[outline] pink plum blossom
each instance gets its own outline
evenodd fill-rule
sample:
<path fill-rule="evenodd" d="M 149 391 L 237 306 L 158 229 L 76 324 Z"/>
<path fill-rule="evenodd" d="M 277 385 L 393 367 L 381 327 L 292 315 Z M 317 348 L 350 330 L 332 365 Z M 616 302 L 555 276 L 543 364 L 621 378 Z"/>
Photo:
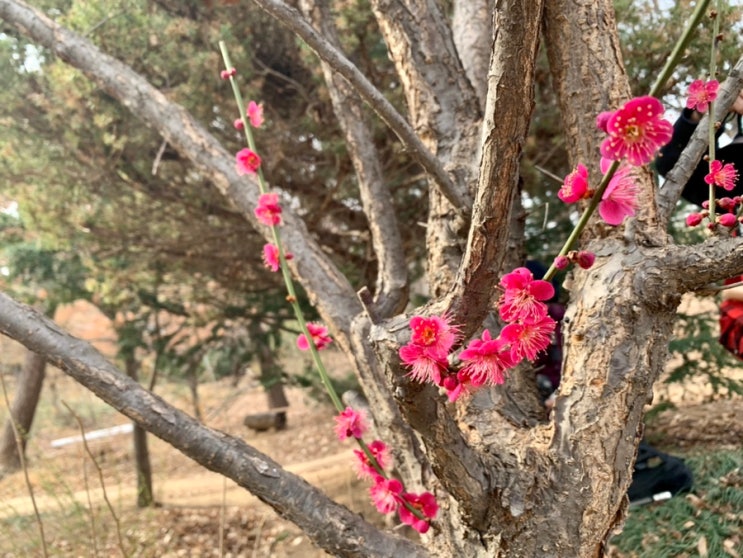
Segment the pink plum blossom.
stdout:
<path fill-rule="evenodd" d="M 361 479 L 371 479 L 380 474 L 374 467 L 366 454 L 363 450 L 353 450 L 356 457 L 355 466 L 357 476 Z M 379 440 L 373 440 L 367 447 L 381 469 L 387 469 L 391 464 L 390 450 L 385 443 Z"/>
<path fill-rule="evenodd" d="M 605 111 L 596 116 L 596 124 L 597 128 L 607 134 L 607 128 L 608 122 L 613 114 L 613 111 Z"/>
<path fill-rule="evenodd" d="M 448 369 L 448 361 L 446 357 L 431 356 L 425 346 L 416 345 L 411 343 L 401 347 L 399 351 L 399 355 L 403 363 L 410 367 L 410 375 L 414 380 L 423 383 L 430 382 L 440 386 L 442 379 L 442 373 Z"/>
<path fill-rule="evenodd" d="M 712 160 L 709 165 L 709 173 L 703 178 L 707 184 L 714 184 L 728 191 L 733 190 L 738 179 L 738 172 L 733 163 L 724 164 L 718 160 Z"/>
<path fill-rule="evenodd" d="M 259 196 L 258 205 L 254 211 L 255 215 L 260 222 L 268 226 L 274 226 L 281 223 L 281 217 L 282 209 L 278 201 L 278 194 L 274 193 L 264 193 Z"/>
<path fill-rule="evenodd" d="M 693 109 L 701 113 L 706 112 L 709 104 L 717 98 L 719 83 L 717 80 L 710 80 L 706 82 L 700 79 L 691 82 L 688 90 L 689 96 L 686 103 L 686 108 Z"/>
<path fill-rule="evenodd" d="M 264 265 L 272 271 L 277 272 L 280 267 L 279 251 L 277 246 L 269 243 L 264 245 L 263 250 L 263 257 Z M 293 259 L 293 253 L 286 252 L 284 256 L 287 261 Z"/>
<path fill-rule="evenodd" d="M 336 424 L 334 429 L 339 440 L 343 440 L 350 437 L 357 438 L 361 438 L 366 430 L 368 430 L 366 413 L 362 410 L 356 410 L 347 406 L 345 410 L 335 417 Z"/>
<path fill-rule="evenodd" d="M 261 160 L 260 156 L 249 148 L 245 148 L 236 153 L 236 169 L 239 175 L 254 174 L 258 171 L 261 164 Z"/>
<path fill-rule="evenodd" d="M 737 225 L 738 220 L 734 213 L 726 213 L 718 216 L 718 221 L 720 225 L 731 228 Z"/>
<path fill-rule="evenodd" d="M 465 363 L 462 371 L 465 378 L 469 378 L 471 385 L 481 385 L 485 383 L 496 385 L 504 382 L 506 370 L 514 366 L 516 362 L 512 355 L 508 344 L 501 338 L 492 339 L 489 330 L 484 330 L 480 339 L 472 339 L 465 350 L 460 353 L 459 359 Z"/>
<path fill-rule="evenodd" d="M 501 337 L 510 344 L 513 358 L 516 359 L 526 358 L 530 360 L 534 360 L 538 353 L 546 349 L 550 344 L 552 334 L 556 328 L 556 323 L 550 316 L 545 316 L 537 321 L 529 323 L 514 323 L 506 325 L 501 332 Z"/>
<path fill-rule="evenodd" d="M 324 326 L 310 322 L 306 324 L 307 329 L 318 351 L 321 350 L 328 346 L 332 342 L 332 338 L 328 334 L 328 329 Z M 297 345 L 299 349 L 304 351 L 309 350 L 309 344 L 305 334 L 300 334 L 297 339 Z"/>
<path fill-rule="evenodd" d="M 264 122 L 263 109 L 263 104 L 258 104 L 254 101 L 250 101 L 247 107 L 246 112 L 250 123 L 252 127 L 256 128 L 260 128 Z"/>
<path fill-rule="evenodd" d="M 430 519 L 434 518 L 438 511 L 438 505 L 433 494 L 426 492 L 419 495 L 407 492 L 402 494 L 402 500 L 421 513 L 426 519 L 421 519 L 403 504 L 399 506 L 398 511 L 399 516 L 402 523 L 412 526 L 417 531 L 422 534 L 427 532 L 430 526 Z"/>
<path fill-rule="evenodd" d="M 458 337 L 458 329 L 449 323 L 448 319 L 446 315 L 429 317 L 415 316 L 410 320 L 411 334 L 410 342 L 400 348 L 399 355 L 402 361 L 411 368 L 411 375 L 417 382 L 432 382 L 438 385 L 441 383 L 441 373 L 448 368 L 448 354 Z"/>
<path fill-rule="evenodd" d="M 625 165 L 621 165 L 610 180 L 602 196 L 598 209 L 600 215 L 605 222 L 614 226 L 620 225 L 624 221 L 625 217 L 634 215 L 637 208 L 637 187 L 631 168 Z M 606 173 L 612 163 L 609 159 L 601 158 L 601 171 Z"/>
<path fill-rule="evenodd" d="M 555 295 L 554 287 L 549 281 L 535 280 L 531 272 L 525 266 L 516 269 L 502 278 L 500 284 L 505 290 L 499 302 L 501 318 L 508 322 L 517 321 L 537 321 L 547 314 L 546 305 L 542 302 L 550 299 Z"/>
<path fill-rule="evenodd" d="M 380 476 L 376 476 L 374 484 L 370 488 L 370 493 L 372 501 L 380 513 L 385 514 L 395 512 L 400 504 L 401 494 L 403 487 L 400 481 L 396 479 L 386 479 Z"/>
<path fill-rule="evenodd" d="M 691 213 L 686 217 L 685 221 L 687 226 L 692 227 L 699 225 L 702 221 L 704 217 L 702 213 Z"/>
<path fill-rule="evenodd" d="M 606 130 L 609 135 L 601 144 L 601 155 L 609 159 L 618 160 L 625 158 L 632 166 L 640 166 L 652 161 L 657 150 L 671 140 L 673 127 L 667 120 L 662 118 L 664 110 L 662 103 L 654 97 L 646 96 L 632 99 L 611 115 L 606 124 Z"/>
<path fill-rule="evenodd" d="M 567 175 L 562 186 L 558 192 L 558 196 L 563 202 L 571 204 L 590 196 L 588 188 L 588 172 L 586 167 L 582 164 L 578 164 L 574 171 Z"/>
<path fill-rule="evenodd" d="M 595 261 L 595 256 L 592 252 L 584 251 L 579 251 L 576 255 L 576 262 L 581 268 L 586 269 L 590 269 L 593 265 Z"/>
<path fill-rule="evenodd" d="M 231 77 L 234 77 L 237 73 L 237 71 L 235 67 L 227 69 L 221 71 L 220 74 L 221 79 L 226 80 L 227 80 Z"/>
<path fill-rule="evenodd" d="M 236 130 L 240 131 L 244 129 L 244 123 L 242 119 L 243 118 L 238 118 L 234 120 L 233 125 Z"/>
<path fill-rule="evenodd" d="M 554 260 L 553 264 L 556 269 L 562 270 L 568 267 L 570 261 L 566 256 L 562 255 L 558 255 Z"/>

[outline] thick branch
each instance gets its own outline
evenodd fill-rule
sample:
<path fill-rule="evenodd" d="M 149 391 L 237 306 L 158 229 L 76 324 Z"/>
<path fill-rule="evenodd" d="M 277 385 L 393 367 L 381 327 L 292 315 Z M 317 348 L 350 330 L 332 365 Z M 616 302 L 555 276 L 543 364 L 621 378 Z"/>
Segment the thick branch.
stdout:
<path fill-rule="evenodd" d="M 299 36 L 315 51 L 317 55 L 347 80 L 355 88 L 357 92 L 382 119 L 398 137 L 411 155 L 429 174 L 443 194 L 455 207 L 460 208 L 466 213 L 471 206 L 471 201 L 464 190 L 456 185 L 439 161 L 425 146 L 408 122 L 396 111 L 392 105 L 344 55 L 307 23 L 298 11 L 279 0 L 253 0 L 265 11 L 280 21 Z"/>
<path fill-rule="evenodd" d="M 665 182 L 658 195 L 658 204 L 661 216 L 663 222 L 667 222 L 679 199 L 682 191 L 701 159 L 708 146 L 709 116 L 705 115 L 697 127 L 688 144 L 682 153 L 673 169 L 667 173 Z M 715 121 L 718 122 L 723 120 L 743 86 L 743 56 L 738 61 L 727 78 L 721 85 L 715 105 Z"/>
<path fill-rule="evenodd" d="M 489 309 L 495 283 L 506 253 L 503 249 L 509 237 L 510 213 L 518 187 L 520 158 L 526 139 L 534 103 L 534 77 L 543 5 L 543 1 L 523 2 L 518 0 L 499 2 L 494 13 L 496 31 L 492 49 L 485 117 L 482 136 L 482 154 L 477 194 L 466 251 L 458 273 L 452 296 L 452 316 L 456 323 L 466 324 L 474 329 L 481 323 Z M 466 337 L 472 331 L 464 331 Z"/>
<path fill-rule="evenodd" d="M 420 547 L 405 539 L 382 532 L 345 507 L 337 504 L 299 477 L 282 469 L 277 463 L 239 439 L 206 427 L 188 415 L 170 405 L 121 373 L 88 343 L 70 336 L 51 321 L 29 307 L 21 304 L 0 293 L 0 331 L 48 360 L 143 428 L 157 436 L 206 468 L 230 478 L 276 510 L 281 515 L 301 528 L 316 544 L 334 555 L 351 557 L 374 556 L 400 556 L 423 557 L 427 555 Z"/>
<path fill-rule="evenodd" d="M 207 130 L 191 117 L 185 109 L 169 100 L 143 78 L 121 62 L 103 53 L 87 40 L 55 23 L 40 12 L 16 0 L 0 0 L 0 17 L 18 28 L 20 32 L 48 48 L 65 61 L 83 71 L 89 78 L 131 110 L 133 114 L 158 131 L 180 153 L 191 160 L 266 238 L 271 241 L 266 227 L 257 223 L 253 213 L 259 193 L 257 183 L 249 178 L 239 176 L 235 170 L 234 159 Z M 349 348 L 348 335 L 352 318 L 362 310 L 355 293 L 347 281 L 312 239 L 303 223 L 289 212 L 285 210 L 282 237 L 287 247 L 296 256 L 290 263 L 296 275 L 302 278 L 302 284 L 345 350 Z"/>

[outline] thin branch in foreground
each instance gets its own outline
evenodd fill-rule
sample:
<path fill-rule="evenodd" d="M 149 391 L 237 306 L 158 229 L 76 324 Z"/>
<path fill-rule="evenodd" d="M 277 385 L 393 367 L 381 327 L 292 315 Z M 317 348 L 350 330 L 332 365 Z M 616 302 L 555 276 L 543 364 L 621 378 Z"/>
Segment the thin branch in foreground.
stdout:
<path fill-rule="evenodd" d="M 45 539 L 44 529 L 28 473 L 27 464 L 25 459 L 23 446 L 20 433 L 11 409 L 3 374 L 0 374 L 0 381 L 6 406 L 9 412 L 9 419 L 13 432 L 17 448 L 19 459 L 24 475 L 25 482 L 32 504 L 41 542 L 44 558 L 48 557 L 48 551 Z"/>
<path fill-rule="evenodd" d="M 128 556 L 123 542 L 120 521 L 108 497 L 102 470 L 95 458 L 88 445 L 85 434 L 85 430 L 81 420 L 78 416 L 64 400 L 62 403 L 67 409 L 76 421 L 79 427 L 81 434 L 82 443 L 87 454 L 94 465 L 97 471 L 103 495 L 104 500 L 107 505 L 115 524 L 119 548 L 125 558 Z"/>

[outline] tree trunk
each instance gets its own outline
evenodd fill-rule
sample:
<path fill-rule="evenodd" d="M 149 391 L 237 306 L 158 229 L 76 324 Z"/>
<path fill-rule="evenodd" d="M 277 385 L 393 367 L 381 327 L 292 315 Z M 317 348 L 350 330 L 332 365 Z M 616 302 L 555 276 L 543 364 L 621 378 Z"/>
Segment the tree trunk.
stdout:
<path fill-rule="evenodd" d="M 260 320 L 253 320 L 250 324 L 250 334 L 251 340 L 254 345 L 260 372 L 260 381 L 266 393 L 269 410 L 274 409 L 281 409 L 276 412 L 274 427 L 278 430 L 286 429 L 287 417 L 286 408 L 290 405 L 285 393 L 280 366 L 276 363 L 274 351 L 270 345 L 268 335 L 261 328 Z"/>
<path fill-rule="evenodd" d="M 12 421 L 15 421 L 15 429 L 20 437 L 21 448 L 24 453 L 42 388 L 46 367 L 46 359 L 32 351 L 27 351 L 24 365 L 18 379 L 16 392 L 11 406 L 9 418 L 6 422 L 0 446 L 0 469 L 10 472 L 20 469 L 21 461 Z"/>
<path fill-rule="evenodd" d="M 135 464 L 137 476 L 137 506 L 140 508 L 149 507 L 154 505 L 154 500 L 152 488 L 152 475 L 147 440 L 147 431 L 140 426 L 136 421 L 133 425 L 133 440 L 135 456 Z M 135 381 L 138 381 L 138 363 L 133 355 L 128 355 L 125 360 L 125 367 L 127 375 Z"/>

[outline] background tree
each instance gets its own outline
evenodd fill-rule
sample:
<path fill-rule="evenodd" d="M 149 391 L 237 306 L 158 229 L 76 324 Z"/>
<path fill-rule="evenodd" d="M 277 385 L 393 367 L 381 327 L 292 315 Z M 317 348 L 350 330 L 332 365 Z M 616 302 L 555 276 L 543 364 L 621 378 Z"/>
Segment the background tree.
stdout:
<path fill-rule="evenodd" d="M 442 506 L 440 518 L 424 544 L 433 555 L 596 556 L 623 515 L 635 447 L 640 438 L 643 407 L 664 364 L 679 295 L 743 271 L 743 248 L 737 239 L 716 237 L 694 246 L 676 246 L 666 235 L 667 220 L 681 189 L 670 183 L 656 199 L 654 182 L 646 175 L 642 184 L 642 212 L 618 232 L 593 227 L 594 239 L 585 245 L 599 256 L 593 269 L 572 273 L 562 382 L 553 415 L 544 416 L 530 374 L 513 372 L 506 384 L 452 406 L 433 386 L 413 383 L 396 354 L 408 339 L 407 316 L 400 314 L 398 268 L 379 265 L 370 296 L 356 297 L 355 285 L 308 231 L 300 217 L 312 221 L 301 200 L 285 215 L 282 238 L 293 255 L 292 270 L 354 364 L 384 438 L 395 447 L 397 469 L 407 486 L 434 489 Z M 395 132 L 427 177 L 426 270 L 431 301 L 416 314 L 447 312 L 467 338 L 478 330 L 497 297 L 496 282 L 513 264 L 505 256 L 520 254 L 518 197 L 520 168 L 533 108 L 540 32 L 543 28 L 553 88 L 559 106 L 568 162 L 585 161 L 596 174 L 595 151 L 600 139 L 593 120 L 598 112 L 619 106 L 630 94 L 611 1 L 578 5 L 560 0 L 466 4 L 455 1 L 451 20 L 444 6 L 430 2 L 374 0 L 369 4 L 393 63 L 404 102 L 406 119 L 332 45 L 334 15 L 311 2 L 301 6 L 323 33 L 318 35 L 297 12 L 274 0 L 259 0 L 260 6 L 282 20 L 341 75 Z M 53 335 L 44 321 L 4 296 L 0 298 L 0 329 L 51 359 L 107 401 L 206 466 L 229 475 L 307 531 L 317 544 L 339 555 L 424 555 L 423 547 L 383 533 L 338 506 L 238 440 L 212 432 L 131 383 L 73 338 Z M 202 125 L 129 68 L 15 0 L 0 0 L 1 17 L 87 74 L 105 93 L 117 98 L 153 127 L 263 233 L 252 212 L 259 196 L 256 183 L 236 175 L 233 158 Z M 372 222 L 374 209 L 362 201 L 384 199 L 364 174 L 369 156 L 349 148 L 357 175 L 362 209 Z M 720 111 L 727 109 L 742 82 L 739 67 L 721 90 Z M 328 80 L 338 108 L 352 110 L 353 101 L 339 83 Z M 375 254 L 394 253 L 396 236 L 378 235 Z M 344 140 L 351 146 L 361 135 L 345 127 Z M 276 176 L 266 173 L 277 187 L 283 186 L 277 164 Z M 411 195 L 422 197 L 419 183 L 406 188 Z"/>

